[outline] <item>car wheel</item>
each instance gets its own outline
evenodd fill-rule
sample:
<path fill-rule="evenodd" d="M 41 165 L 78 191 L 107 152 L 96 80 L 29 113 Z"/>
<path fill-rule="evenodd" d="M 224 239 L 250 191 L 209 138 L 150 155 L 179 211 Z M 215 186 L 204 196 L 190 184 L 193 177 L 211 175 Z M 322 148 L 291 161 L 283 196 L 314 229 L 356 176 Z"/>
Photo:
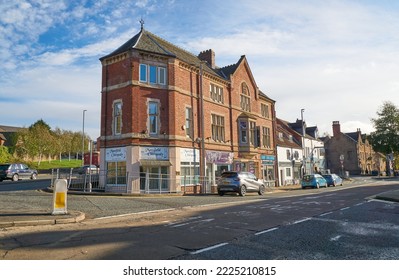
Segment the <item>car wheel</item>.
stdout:
<path fill-rule="evenodd" d="M 32 181 L 33 180 L 36 180 L 37 178 L 37 174 L 35 173 L 34 172 L 31 176 Z"/>
<path fill-rule="evenodd" d="M 245 196 L 246 194 L 246 189 L 245 185 L 241 185 L 243 186 L 240 186 L 239 193 L 240 196 Z"/>
<path fill-rule="evenodd" d="M 222 191 L 218 191 L 218 195 L 221 196 L 225 195 L 224 194 L 224 192 Z"/>
<path fill-rule="evenodd" d="M 260 195 L 264 195 L 265 191 L 265 187 L 263 185 L 261 186 L 260 187 L 258 193 Z"/>
<path fill-rule="evenodd" d="M 336 186 L 335 182 L 331 185 L 334 187 Z"/>
<path fill-rule="evenodd" d="M 12 181 L 18 181 L 19 179 L 19 178 L 18 174 L 14 174 L 12 177 Z"/>
<path fill-rule="evenodd" d="M 316 188 L 319 189 L 320 187 L 319 183 L 316 183 Z"/>

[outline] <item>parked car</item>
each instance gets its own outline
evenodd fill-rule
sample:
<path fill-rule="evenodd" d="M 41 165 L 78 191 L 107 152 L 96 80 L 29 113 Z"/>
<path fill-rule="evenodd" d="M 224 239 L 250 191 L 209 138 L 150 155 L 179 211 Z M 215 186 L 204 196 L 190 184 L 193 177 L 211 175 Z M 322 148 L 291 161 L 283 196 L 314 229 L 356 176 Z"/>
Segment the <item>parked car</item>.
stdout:
<path fill-rule="evenodd" d="M 84 165 L 78 168 L 77 169 L 78 174 L 89 174 L 91 172 L 93 174 L 97 174 L 99 172 L 99 168 L 95 165 Z"/>
<path fill-rule="evenodd" d="M 17 181 L 21 179 L 31 179 L 33 180 L 37 178 L 37 174 L 38 174 L 37 170 L 33 169 L 30 169 L 26 164 L 20 163 L 12 163 L 8 164 L 0 164 L 0 181 L 7 180 Z"/>
<path fill-rule="evenodd" d="M 247 192 L 258 192 L 259 195 L 263 195 L 265 191 L 265 187 L 262 181 L 258 179 L 255 175 L 249 172 L 244 172 L 228 171 L 222 173 L 220 178 L 217 184 L 217 190 L 219 195 L 222 196 L 227 192 L 233 192 L 237 193 L 241 196 L 245 196 Z"/>
<path fill-rule="evenodd" d="M 325 178 L 324 180 L 324 177 L 318 174 L 314 174 L 310 175 L 304 175 L 301 182 L 302 189 L 306 188 L 307 187 L 319 188 L 322 187 L 327 187 L 327 182 Z"/>
<path fill-rule="evenodd" d="M 343 185 L 343 181 L 341 177 L 335 174 L 326 174 L 322 176 L 326 179 L 327 183 L 327 186 L 335 186 L 339 185 L 341 186 Z"/>

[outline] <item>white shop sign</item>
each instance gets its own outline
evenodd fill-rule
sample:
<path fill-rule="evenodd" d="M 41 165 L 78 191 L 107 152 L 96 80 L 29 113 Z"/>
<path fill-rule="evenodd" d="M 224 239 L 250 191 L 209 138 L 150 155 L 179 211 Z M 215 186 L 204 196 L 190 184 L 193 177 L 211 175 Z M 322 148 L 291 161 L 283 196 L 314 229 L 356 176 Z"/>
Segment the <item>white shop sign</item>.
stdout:
<path fill-rule="evenodd" d="M 181 148 L 180 151 L 180 161 L 183 162 L 199 162 L 200 154 L 198 149 L 189 148 L 191 149 L 183 148 Z"/>
<path fill-rule="evenodd" d="M 126 161 L 126 147 L 121 147 L 117 148 L 107 148 L 106 151 L 106 160 L 107 162 L 114 161 Z"/>
<path fill-rule="evenodd" d="M 169 158 L 169 151 L 167 147 L 140 147 L 140 159 L 151 160 L 168 160 Z"/>

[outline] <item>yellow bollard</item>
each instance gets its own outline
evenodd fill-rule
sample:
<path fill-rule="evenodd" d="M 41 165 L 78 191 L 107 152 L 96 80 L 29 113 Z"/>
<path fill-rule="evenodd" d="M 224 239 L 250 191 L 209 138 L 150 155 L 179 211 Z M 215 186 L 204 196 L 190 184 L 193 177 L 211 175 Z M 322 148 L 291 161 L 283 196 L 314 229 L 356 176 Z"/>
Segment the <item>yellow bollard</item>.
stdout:
<path fill-rule="evenodd" d="M 65 179 L 56 179 L 55 182 L 53 197 L 53 210 L 52 214 L 54 215 L 63 214 L 67 214 L 67 180 Z"/>

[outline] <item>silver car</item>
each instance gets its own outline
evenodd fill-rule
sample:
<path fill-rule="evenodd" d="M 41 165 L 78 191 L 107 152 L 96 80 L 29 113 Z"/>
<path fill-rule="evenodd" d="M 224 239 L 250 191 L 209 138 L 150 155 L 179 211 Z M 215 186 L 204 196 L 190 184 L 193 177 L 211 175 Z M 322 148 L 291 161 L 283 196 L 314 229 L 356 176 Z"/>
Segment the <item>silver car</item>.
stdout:
<path fill-rule="evenodd" d="M 255 175 L 249 172 L 243 172 L 229 171 L 227 172 L 223 172 L 217 184 L 217 190 L 219 195 L 222 196 L 227 192 L 235 192 L 244 197 L 247 192 L 258 192 L 259 195 L 263 195 L 265 191 L 265 187 L 262 181 L 258 179 Z"/>

